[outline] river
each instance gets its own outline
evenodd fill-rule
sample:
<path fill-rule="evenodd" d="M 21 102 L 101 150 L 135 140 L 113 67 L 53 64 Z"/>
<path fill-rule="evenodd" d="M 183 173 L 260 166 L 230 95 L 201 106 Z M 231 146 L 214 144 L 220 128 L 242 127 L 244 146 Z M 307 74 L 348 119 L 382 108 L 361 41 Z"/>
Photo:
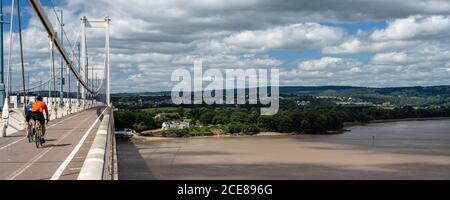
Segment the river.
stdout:
<path fill-rule="evenodd" d="M 374 179 L 450 179 L 450 120 L 437 120 L 433 121 L 415 121 L 383 123 L 352 127 L 350 132 L 338 135 L 331 135 L 271 136 L 228 137 L 214 138 L 186 138 L 157 141 L 118 141 L 119 179 L 193 179 L 198 180 L 221 179 L 287 179 L 302 180 L 347 179 L 359 180 Z"/>

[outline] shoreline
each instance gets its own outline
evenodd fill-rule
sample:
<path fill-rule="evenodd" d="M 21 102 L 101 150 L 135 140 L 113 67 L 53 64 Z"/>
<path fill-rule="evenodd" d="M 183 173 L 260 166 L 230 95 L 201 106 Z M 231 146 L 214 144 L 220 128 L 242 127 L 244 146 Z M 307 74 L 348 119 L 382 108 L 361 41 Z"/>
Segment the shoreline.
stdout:
<path fill-rule="evenodd" d="M 152 141 L 167 141 L 185 138 L 193 139 L 198 138 L 225 138 L 254 137 L 269 137 L 284 136 L 288 136 L 303 135 L 301 134 L 286 133 L 270 132 L 263 132 L 253 135 L 240 135 L 236 134 L 232 135 L 225 135 L 205 136 L 199 136 L 179 137 L 172 137 L 152 136 L 142 136 L 138 134 L 133 134 L 133 137 L 130 139 L 133 141 L 143 142 Z"/>
<path fill-rule="evenodd" d="M 365 123 L 357 122 L 345 124 L 343 130 L 330 131 L 326 134 L 315 134 L 318 135 L 330 135 L 345 134 L 345 132 L 350 132 L 349 128 L 360 126 L 366 126 L 372 124 L 392 123 L 399 122 L 425 121 L 433 121 L 446 120 L 450 120 L 450 117 L 438 117 L 434 118 L 412 118 L 400 119 L 380 120 L 376 120 Z M 225 135 L 203 136 L 191 136 L 183 138 L 190 138 L 190 139 L 199 138 L 226 138 L 249 137 L 264 137 L 287 136 L 293 136 L 306 135 L 304 134 L 289 133 L 269 132 L 260 132 L 260 133 L 252 135 L 239 134 Z M 167 141 L 171 140 L 180 139 L 183 137 L 173 137 L 151 136 L 143 136 L 139 134 L 133 134 L 131 140 L 140 142 L 155 141 Z"/>
<path fill-rule="evenodd" d="M 388 123 L 403 122 L 423 121 L 433 121 L 446 120 L 450 120 L 450 117 L 432 117 L 430 118 L 414 118 L 396 119 L 380 120 L 376 120 L 370 121 L 366 123 L 362 122 L 352 122 L 344 124 L 344 129 L 347 128 L 349 128 L 357 126 L 366 126 L 372 124 Z"/>

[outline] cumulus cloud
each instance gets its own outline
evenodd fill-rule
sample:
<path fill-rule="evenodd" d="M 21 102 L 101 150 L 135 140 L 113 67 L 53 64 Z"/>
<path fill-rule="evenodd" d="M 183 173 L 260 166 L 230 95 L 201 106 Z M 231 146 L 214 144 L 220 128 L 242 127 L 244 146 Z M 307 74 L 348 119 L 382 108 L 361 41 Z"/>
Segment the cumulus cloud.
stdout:
<path fill-rule="evenodd" d="M 450 16 L 426 16 L 428 17 L 418 15 L 405 18 L 393 20 L 389 22 L 387 27 L 383 29 L 377 29 L 370 33 L 364 33 L 360 32 L 357 36 L 350 36 L 345 41 L 338 45 L 325 47 L 322 52 L 326 54 L 352 54 L 372 52 L 378 52 L 409 49 L 414 48 L 419 46 L 423 47 L 423 44 L 428 44 L 432 42 L 439 43 L 443 41 L 447 42 L 450 40 L 445 36 L 450 30 Z"/>
<path fill-rule="evenodd" d="M 248 49 L 254 49 L 262 51 L 272 49 L 305 49 L 318 48 L 335 44 L 339 42 L 343 39 L 345 34 L 343 30 L 338 28 L 323 26 L 316 23 L 305 23 L 303 24 L 296 24 L 257 31 L 246 31 L 234 34 L 224 39 L 224 42 L 228 45 L 233 45 Z"/>
<path fill-rule="evenodd" d="M 407 18 L 401 19 L 397 19 L 389 22 L 389 26 L 385 29 L 380 30 L 376 30 L 372 33 L 371 38 L 374 41 L 380 41 L 403 40 L 407 40 L 419 38 L 428 39 L 432 38 L 435 39 L 447 34 L 450 30 L 450 16 L 434 16 L 426 17 L 418 15 L 419 16 L 411 16 Z"/>
<path fill-rule="evenodd" d="M 363 62 L 353 59 L 345 59 L 333 57 L 327 57 L 319 59 L 298 62 L 298 67 L 294 69 L 283 69 L 281 73 L 282 78 L 280 81 L 282 85 L 307 85 L 311 86 L 330 85 L 347 85 L 358 86 L 381 87 L 404 86 L 437 85 L 443 85 L 447 83 L 448 69 L 445 65 L 440 65 L 431 61 L 422 61 L 418 63 L 400 64 L 392 63 L 388 64 L 384 63 L 383 64 L 375 63 L 371 61 Z"/>
<path fill-rule="evenodd" d="M 368 53 L 372 53 L 402 49 L 406 49 L 415 47 L 421 43 L 421 41 L 400 41 L 380 42 L 376 42 L 362 38 L 349 38 L 344 42 L 336 46 L 330 46 L 322 48 L 322 53 L 327 54 L 351 54 Z"/>
<path fill-rule="evenodd" d="M 80 23 L 79 17 L 85 15 L 91 18 L 111 17 L 112 72 L 112 91 L 118 92 L 170 90 L 170 76 L 173 70 L 179 68 L 191 68 L 194 60 L 202 59 L 206 68 L 237 68 L 282 67 L 282 84 L 287 85 L 324 85 L 329 84 L 346 85 L 388 86 L 424 84 L 446 84 L 443 76 L 448 68 L 450 42 L 446 35 L 450 30 L 450 2 L 445 0 L 412 1 L 408 0 L 391 1 L 387 0 L 343 0 L 338 3 L 327 0 L 304 1 L 290 0 L 279 2 L 264 0 L 216 0 L 204 1 L 158 0 L 154 1 L 140 0 L 121 1 L 117 0 L 100 0 L 96 1 L 70 0 L 57 6 L 65 10 L 66 30 L 72 43 L 76 42 Z M 34 13 L 28 13 L 32 16 L 24 32 L 27 63 L 31 71 L 50 70 L 49 45 L 46 35 Z M 103 64 L 103 32 L 89 31 L 88 35 L 90 63 L 96 66 Z M 320 51 L 319 59 L 303 58 L 302 52 L 297 59 L 301 60 L 294 69 L 284 66 L 292 62 L 270 56 L 269 52 L 275 50 L 300 52 L 309 51 Z M 387 27 L 373 30 L 361 30 L 356 34 L 348 33 L 344 28 L 325 25 L 321 22 L 330 22 L 342 24 L 373 21 L 387 21 Z M 342 54 L 351 54 L 356 57 L 360 54 L 373 54 L 367 61 L 343 58 Z M 52 10 L 47 7 L 47 13 L 55 22 Z M 18 58 L 16 53 L 13 61 L 17 66 Z"/>
<path fill-rule="evenodd" d="M 390 52 L 388 53 L 383 53 L 377 54 L 372 58 L 372 62 L 381 64 L 390 63 L 394 63 L 401 64 L 410 63 L 414 62 L 413 58 L 409 57 L 406 53 L 402 52 Z"/>
<path fill-rule="evenodd" d="M 299 63 L 298 68 L 299 70 L 304 71 L 326 71 L 333 72 L 343 70 L 349 70 L 358 71 L 357 69 L 360 64 L 349 59 L 336 58 L 332 57 L 325 57 L 318 60 L 313 60 L 303 61 Z"/>

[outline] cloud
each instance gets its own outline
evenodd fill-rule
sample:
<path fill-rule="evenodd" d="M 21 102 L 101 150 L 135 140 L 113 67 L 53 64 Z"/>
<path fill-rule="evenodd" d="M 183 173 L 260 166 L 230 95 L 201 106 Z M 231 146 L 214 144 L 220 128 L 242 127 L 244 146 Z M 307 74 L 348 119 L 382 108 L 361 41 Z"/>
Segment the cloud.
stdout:
<path fill-rule="evenodd" d="M 434 67 L 438 67 L 446 64 L 450 58 L 450 50 L 448 44 L 435 42 L 425 42 L 415 47 L 408 49 L 404 49 L 401 51 L 387 52 L 379 53 L 375 54 L 371 60 L 372 63 L 379 64 L 393 64 L 404 65 L 426 63 L 433 63 Z"/>
<path fill-rule="evenodd" d="M 343 30 L 338 28 L 323 26 L 316 23 L 306 23 L 302 24 L 294 24 L 286 26 L 277 27 L 269 29 L 256 31 L 245 31 L 229 36 L 224 39 L 225 44 L 237 46 L 246 49 L 254 49 L 262 51 L 266 50 L 283 49 L 307 49 L 318 48 L 335 44 L 339 42 L 343 39 L 345 34 Z"/>
<path fill-rule="evenodd" d="M 384 64 L 375 63 L 371 61 L 363 62 L 353 59 L 345 59 L 333 57 L 326 57 L 319 59 L 307 60 L 299 62 L 297 68 L 293 69 L 283 69 L 280 74 L 280 81 L 281 85 L 307 85 L 311 86 L 330 85 L 346 85 L 359 86 L 380 87 L 434 85 L 445 85 L 448 81 L 448 68 L 445 64 L 439 65 L 432 61 L 423 60 L 419 62 L 398 64 L 392 63 L 388 64 Z M 391 56 L 397 56 L 402 54 L 393 54 Z"/>
<path fill-rule="evenodd" d="M 333 57 L 324 57 L 324 58 L 309 60 L 300 61 L 296 69 L 285 69 L 281 71 L 280 76 L 281 76 L 280 81 L 281 85 L 296 85 L 293 83 L 299 83 L 302 85 L 324 85 L 335 84 L 340 85 L 344 83 L 345 77 L 347 77 L 358 74 L 361 72 L 362 63 L 354 60 L 349 59 L 345 59 Z"/>
<path fill-rule="evenodd" d="M 357 36 L 350 36 L 340 44 L 335 46 L 330 46 L 323 48 L 322 52 L 326 54 L 351 54 L 366 53 L 370 52 L 374 53 L 386 51 L 409 49 L 415 48 L 431 42 L 447 42 L 450 40 L 446 36 L 450 30 L 450 16 L 426 16 L 428 17 L 418 15 L 405 18 L 393 20 L 389 22 L 387 27 L 383 29 L 377 29 L 369 33 L 360 31 Z"/>
<path fill-rule="evenodd" d="M 350 38 L 337 46 L 330 46 L 322 48 L 322 53 L 327 54 L 353 54 L 368 53 L 372 53 L 402 49 L 406 49 L 415 47 L 419 45 L 422 41 L 400 41 L 380 42 L 376 42 L 364 39 L 365 38 Z"/>
<path fill-rule="evenodd" d="M 392 63 L 400 64 L 411 63 L 415 61 L 416 60 L 412 58 L 407 55 L 406 53 L 402 52 L 392 52 L 388 53 L 383 53 L 377 54 L 372 58 L 372 62 L 375 63 L 382 64 L 389 63 L 393 64 Z"/>
<path fill-rule="evenodd" d="M 402 19 L 398 19 L 391 21 L 386 29 L 376 30 L 373 32 L 370 38 L 374 41 L 384 41 L 401 40 L 422 39 L 439 38 L 440 36 L 447 35 L 450 30 L 450 17 L 446 16 L 434 16 L 426 17 L 418 15 L 419 16 L 411 16 L 407 18 Z"/>
<path fill-rule="evenodd" d="M 332 57 L 325 57 L 318 60 L 313 60 L 303 61 L 298 64 L 298 69 L 305 72 L 320 71 L 325 71 L 332 72 L 344 70 L 352 70 L 353 68 L 353 72 L 359 71 L 356 69 L 360 64 L 349 59 L 336 58 Z"/>
<path fill-rule="evenodd" d="M 141 78 L 142 78 L 142 74 L 133 74 L 135 75 L 130 75 L 127 80 L 130 81 L 135 81 Z"/>
<path fill-rule="evenodd" d="M 194 59 L 202 59 L 206 68 L 255 68 L 281 66 L 283 71 L 282 82 L 286 85 L 298 85 L 351 84 L 373 86 L 385 86 L 446 83 L 442 74 L 447 74 L 450 44 L 446 36 L 450 29 L 449 24 L 450 2 L 443 0 L 414 1 L 408 0 L 391 1 L 387 0 L 342 0 L 338 2 L 324 0 L 306 1 L 288 0 L 277 2 L 266 0 L 214 0 L 206 1 L 157 0 L 153 1 L 141 0 L 101 0 L 95 1 L 72 0 L 61 3 L 58 7 L 65 10 L 66 32 L 72 43 L 76 43 L 80 22 L 79 17 L 85 15 L 92 19 L 107 16 L 112 18 L 111 30 L 112 92 L 150 91 L 167 90 L 171 88 L 170 77 L 172 71 L 178 68 L 192 68 Z M 32 16 L 24 32 L 27 68 L 32 73 L 50 70 L 49 47 L 47 36 L 34 13 L 28 13 Z M 103 64 L 104 43 L 102 31 L 89 30 L 88 36 L 90 64 L 98 66 Z M 356 34 L 348 33 L 345 28 L 325 25 L 321 22 L 332 22 L 339 25 L 360 22 L 369 23 L 373 21 L 387 21 L 387 27 L 373 30 L 361 30 Z M 269 52 L 274 50 L 300 52 L 294 67 L 286 67 L 291 61 L 270 56 Z M 313 59 L 307 56 L 303 57 L 303 51 L 318 51 L 322 53 Z M 357 60 L 360 53 L 374 56 L 366 61 Z M 46 9 L 51 21 L 55 21 L 53 11 Z M 16 52 L 13 58 L 15 66 L 20 62 Z M 18 68 L 14 68 L 14 77 L 19 77 Z M 349 53 L 356 59 L 342 58 Z M 32 81 L 38 81 L 39 77 L 32 77 Z"/>

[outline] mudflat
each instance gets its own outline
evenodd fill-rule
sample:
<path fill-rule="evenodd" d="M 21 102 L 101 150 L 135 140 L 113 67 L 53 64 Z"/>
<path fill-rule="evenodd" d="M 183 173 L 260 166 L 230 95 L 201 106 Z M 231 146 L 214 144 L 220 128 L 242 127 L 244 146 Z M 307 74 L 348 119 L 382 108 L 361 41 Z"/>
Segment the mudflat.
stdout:
<path fill-rule="evenodd" d="M 350 132 L 337 135 L 265 136 L 241 137 L 195 138 L 186 138 L 165 140 L 133 141 L 118 141 L 119 179 L 162 179 L 166 180 L 187 179 L 248 179 L 252 180 L 263 179 L 289 179 L 300 180 L 345 179 L 359 180 L 374 179 L 450 179 L 450 120 L 438 120 L 436 121 L 420 121 L 387 123 L 353 127 Z"/>

